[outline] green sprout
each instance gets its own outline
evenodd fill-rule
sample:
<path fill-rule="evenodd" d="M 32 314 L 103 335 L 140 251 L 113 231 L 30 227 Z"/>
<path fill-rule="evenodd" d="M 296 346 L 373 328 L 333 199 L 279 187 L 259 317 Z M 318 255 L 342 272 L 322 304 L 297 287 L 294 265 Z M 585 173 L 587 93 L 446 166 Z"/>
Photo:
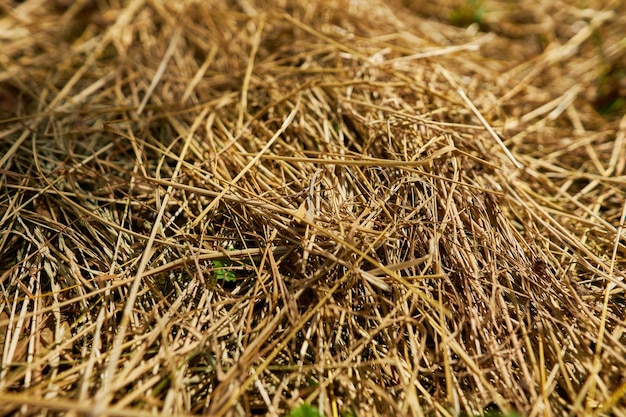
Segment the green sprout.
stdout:
<path fill-rule="evenodd" d="M 220 258 L 212 260 L 214 274 L 213 278 L 217 281 L 232 282 L 236 281 L 236 279 L 241 277 L 241 270 L 251 265 L 250 260 L 231 260 L 228 258 Z"/>
<path fill-rule="evenodd" d="M 232 282 L 236 280 L 236 276 L 234 272 L 230 268 L 234 265 L 231 261 L 223 259 L 216 259 L 212 261 L 214 269 L 216 279 L 221 280 L 227 282 Z"/>
<path fill-rule="evenodd" d="M 449 16 L 450 23 L 456 26 L 465 27 L 475 23 L 482 27 L 482 25 L 485 13 L 485 10 L 482 4 L 482 0 L 467 0 L 467 3 L 463 6 L 454 9 Z"/>
<path fill-rule="evenodd" d="M 296 408 L 291 411 L 287 417 L 323 417 L 319 410 L 315 407 L 307 403 L 303 403 L 303 404 Z"/>

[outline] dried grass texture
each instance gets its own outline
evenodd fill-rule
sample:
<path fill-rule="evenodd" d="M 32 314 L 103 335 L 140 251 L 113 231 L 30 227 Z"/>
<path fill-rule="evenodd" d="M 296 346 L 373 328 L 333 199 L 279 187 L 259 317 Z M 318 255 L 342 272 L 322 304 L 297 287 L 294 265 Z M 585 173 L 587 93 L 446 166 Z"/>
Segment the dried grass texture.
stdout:
<path fill-rule="evenodd" d="M 508 19 L 501 3 L 484 1 L 488 14 L 485 32 L 454 27 L 416 14 L 422 2 L 299 1 L 161 2 L 153 0 L 53 2 L 29 0 L 18 6 L 2 3 L 0 73 L 0 258 L 1 312 L 0 413 L 18 415 L 111 415 L 283 415 L 306 400 L 328 415 L 472 415 L 490 409 L 517 410 L 526 415 L 626 414 L 624 279 L 626 272 L 626 119 L 615 113 L 600 117 L 593 105 L 623 89 L 626 15 L 622 5 L 556 3 L 549 7 L 523 3 L 529 19 Z"/>

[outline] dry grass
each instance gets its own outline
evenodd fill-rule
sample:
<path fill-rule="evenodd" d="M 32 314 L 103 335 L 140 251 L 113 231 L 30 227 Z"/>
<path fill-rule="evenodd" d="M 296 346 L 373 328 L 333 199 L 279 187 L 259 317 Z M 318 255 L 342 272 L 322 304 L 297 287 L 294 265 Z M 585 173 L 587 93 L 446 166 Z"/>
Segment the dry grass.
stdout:
<path fill-rule="evenodd" d="M 390 2 L 281 0 L 195 1 L 27 1 L 19 5 L 0 2 L 0 286 L 0 415 L 284 415 L 304 401 L 316 405 L 326 415 L 472 415 L 495 409 L 538 415 L 626 414 L 626 343 L 624 281 L 626 274 L 626 118 L 622 118 L 626 70 L 626 12 L 622 3 L 591 2 L 584 10 L 573 2 L 523 2 L 517 10 L 505 2 L 450 2 L 431 12 L 423 1 Z M 481 6 L 480 31 L 447 25 L 450 12 L 469 5 Z"/>

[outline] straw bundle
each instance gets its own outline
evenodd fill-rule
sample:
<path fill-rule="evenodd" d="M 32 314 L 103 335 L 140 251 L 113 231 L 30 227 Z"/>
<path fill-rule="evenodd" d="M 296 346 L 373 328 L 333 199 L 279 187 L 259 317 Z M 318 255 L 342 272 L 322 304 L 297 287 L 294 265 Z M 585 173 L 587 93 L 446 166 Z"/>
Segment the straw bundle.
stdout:
<path fill-rule="evenodd" d="M 420 1 L 190 1 L 165 2 L 154 0 L 52 2 L 29 0 L 20 5 L 2 2 L 0 73 L 0 345 L 0 413 L 19 415 L 285 415 L 308 402 L 325 415 L 474 415 L 492 411 L 569 415 L 600 413 L 626 414 L 624 279 L 626 272 L 626 119 L 623 114 L 626 15 L 623 4 L 590 4 L 586 10 L 565 2 L 547 6 L 530 0 L 514 10 L 502 2 L 445 2 L 435 11 Z"/>

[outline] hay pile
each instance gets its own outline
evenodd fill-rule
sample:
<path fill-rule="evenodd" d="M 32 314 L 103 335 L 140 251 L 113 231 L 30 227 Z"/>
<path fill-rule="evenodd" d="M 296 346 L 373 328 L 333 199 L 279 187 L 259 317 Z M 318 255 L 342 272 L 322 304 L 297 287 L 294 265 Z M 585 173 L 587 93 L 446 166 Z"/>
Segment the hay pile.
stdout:
<path fill-rule="evenodd" d="M 432 11 L 426 2 L 264 0 L 214 1 L 26 1 L 18 5 L 5 0 L 0 6 L 0 260 L 0 415 L 51 415 L 286 415 L 306 401 L 328 416 L 413 415 L 473 415 L 496 410 L 532 415 L 626 414 L 626 346 L 624 280 L 626 273 L 626 118 L 622 118 L 626 71 L 626 12 L 623 3 L 590 2 L 584 10 L 573 2 L 444 2 Z"/>

